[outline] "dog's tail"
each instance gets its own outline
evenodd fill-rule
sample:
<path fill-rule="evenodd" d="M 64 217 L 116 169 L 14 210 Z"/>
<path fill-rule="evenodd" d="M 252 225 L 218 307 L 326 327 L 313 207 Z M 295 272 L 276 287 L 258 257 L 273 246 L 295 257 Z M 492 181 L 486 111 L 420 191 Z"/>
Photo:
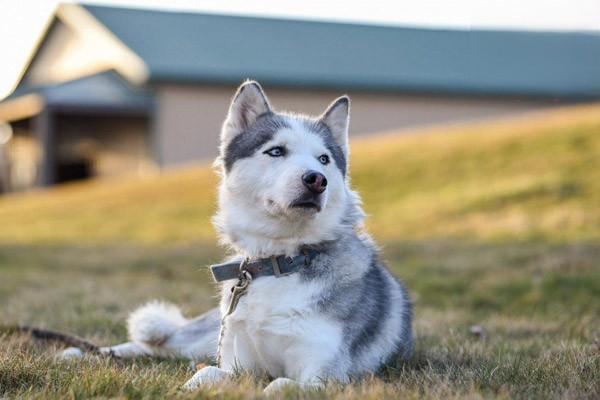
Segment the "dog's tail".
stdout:
<path fill-rule="evenodd" d="M 153 346 L 160 346 L 180 328 L 184 326 L 188 321 L 181 313 L 178 307 L 171 304 L 158 301 L 152 301 L 142 306 L 130 314 L 128 321 L 128 330 L 129 336 L 132 341 Z"/>
<path fill-rule="evenodd" d="M 156 355 L 168 356 L 174 355 L 191 359 L 214 358 L 217 350 L 217 344 L 220 327 L 220 314 L 217 308 L 211 310 L 193 319 L 186 319 L 178 308 L 171 304 L 154 301 L 144 305 L 132 313 L 128 320 L 128 328 L 130 339 L 135 343 L 142 344 L 146 352 Z"/>

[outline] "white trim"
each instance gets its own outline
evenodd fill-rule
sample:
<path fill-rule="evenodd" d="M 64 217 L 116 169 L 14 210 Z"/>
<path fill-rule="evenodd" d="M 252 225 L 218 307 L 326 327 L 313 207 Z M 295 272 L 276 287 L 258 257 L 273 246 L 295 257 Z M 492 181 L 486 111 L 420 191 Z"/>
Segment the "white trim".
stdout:
<path fill-rule="evenodd" d="M 44 99 L 40 95 L 32 93 L 17 97 L 13 99 L 6 100 L 0 103 L 0 121 L 8 122 L 31 117 L 36 115 L 41 112 L 45 105 Z"/>
<path fill-rule="evenodd" d="M 60 19 L 66 25 L 74 30 L 95 40 L 104 42 L 104 44 L 114 47 L 114 56 L 109 60 L 99 60 L 98 70 L 107 69 L 112 66 L 115 69 L 128 80 L 135 84 L 140 84 L 146 82 L 149 76 L 149 69 L 142 59 L 128 47 L 104 25 L 100 22 L 90 13 L 85 8 L 75 4 L 61 4 L 56 11 L 56 17 Z"/>

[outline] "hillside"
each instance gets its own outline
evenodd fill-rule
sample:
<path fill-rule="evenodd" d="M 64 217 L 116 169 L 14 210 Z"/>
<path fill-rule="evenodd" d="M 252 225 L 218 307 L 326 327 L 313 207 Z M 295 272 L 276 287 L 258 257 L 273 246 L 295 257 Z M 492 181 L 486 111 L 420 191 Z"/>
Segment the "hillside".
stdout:
<path fill-rule="evenodd" d="M 380 399 L 527 398 L 600 398 L 600 353 L 598 349 L 600 314 L 600 104 L 567 108 L 504 121 L 436 128 L 410 135 L 389 134 L 353 141 L 351 161 L 352 184 L 361 192 L 369 216 L 368 227 L 381 245 L 391 271 L 405 282 L 414 303 L 416 352 L 408 363 L 394 361 L 377 375 L 343 387 L 330 383 L 324 391 L 306 394 L 290 393 L 288 398 Z M 157 297 L 179 304 L 187 315 L 198 314 L 216 305 L 214 286 L 204 266 L 221 258 L 209 220 L 214 210 L 216 176 L 208 166 L 197 166 L 142 180 L 128 179 L 67 185 L 50 190 L 0 197 L 0 325 L 22 323 L 74 332 L 103 345 L 126 341 L 125 317 L 139 304 Z M 267 378 L 245 376 L 225 387 L 188 395 L 177 389 L 193 374 L 186 360 L 98 360 L 91 357 L 71 366 L 54 360 L 55 348 L 32 343 L 27 337 L 0 334 L 0 398 L 201 398 L 258 399 Z"/>
<path fill-rule="evenodd" d="M 351 161 L 352 184 L 360 191 L 370 218 L 367 225 L 382 240 L 414 239 L 452 236 L 478 238 L 513 238 L 550 237 L 554 240 L 574 238 L 600 238 L 600 106 L 584 106 L 576 108 L 536 114 L 530 117 L 497 123 L 486 123 L 433 130 L 417 135 L 390 135 L 353 141 Z M 216 176 L 207 165 L 164 174 L 157 179 L 77 184 L 43 192 L 0 198 L 0 242 L 17 243 L 124 241 L 138 243 L 214 241 L 209 219 L 214 211 Z"/>

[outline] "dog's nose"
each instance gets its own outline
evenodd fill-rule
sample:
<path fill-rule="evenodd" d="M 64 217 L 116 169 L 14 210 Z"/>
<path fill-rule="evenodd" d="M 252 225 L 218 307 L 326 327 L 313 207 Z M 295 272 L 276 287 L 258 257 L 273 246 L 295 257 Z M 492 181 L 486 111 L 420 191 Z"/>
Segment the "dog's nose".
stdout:
<path fill-rule="evenodd" d="M 313 193 L 318 194 L 322 193 L 326 189 L 327 183 L 327 179 L 323 174 L 316 171 L 308 171 L 302 176 L 302 180 L 305 187 Z"/>

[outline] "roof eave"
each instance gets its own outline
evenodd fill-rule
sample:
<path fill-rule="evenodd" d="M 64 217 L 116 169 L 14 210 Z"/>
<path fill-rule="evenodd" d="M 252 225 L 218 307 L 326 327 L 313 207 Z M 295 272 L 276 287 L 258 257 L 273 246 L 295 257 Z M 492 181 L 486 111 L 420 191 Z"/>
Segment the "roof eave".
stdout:
<path fill-rule="evenodd" d="M 45 101 L 43 96 L 37 93 L 30 93 L 0 102 L 0 122 L 11 122 L 32 117 L 40 113 L 45 108 Z"/>
<path fill-rule="evenodd" d="M 507 87 L 486 87 L 451 85 L 444 86 L 439 84 L 420 84 L 412 82 L 362 82 L 352 79 L 339 79 L 335 81 L 317 78 L 311 79 L 289 79 L 285 77 L 278 78 L 272 75 L 268 76 L 261 76 L 257 74 L 250 74 L 244 77 L 228 76 L 222 74 L 204 75 L 189 73 L 172 73 L 161 71 L 150 75 L 148 83 L 153 84 L 176 83 L 182 84 L 187 83 L 202 85 L 237 85 L 247 79 L 257 80 L 264 84 L 278 87 L 293 88 L 309 88 L 319 90 L 331 90 L 371 92 L 459 97 L 502 98 L 527 99 L 544 101 L 555 100 L 574 102 L 600 99 L 600 90 L 584 90 L 570 91 L 547 89 L 549 90 L 529 90 Z"/>

